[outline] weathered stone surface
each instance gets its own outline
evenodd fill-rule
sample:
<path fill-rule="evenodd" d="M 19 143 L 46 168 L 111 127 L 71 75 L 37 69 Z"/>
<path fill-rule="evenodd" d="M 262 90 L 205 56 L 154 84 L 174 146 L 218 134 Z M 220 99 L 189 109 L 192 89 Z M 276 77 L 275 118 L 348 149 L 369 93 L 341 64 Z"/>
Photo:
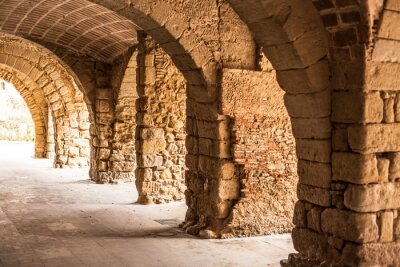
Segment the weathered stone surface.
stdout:
<path fill-rule="evenodd" d="M 331 204 L 331 196 L 329 190 L 321 188 L 306 185 L 300 184 L 299 184 L 297 188 L 297 194 L 299 199 L 302 200 L 321 206 L 325 207 L 329 207 Z"/>
<path fill-rule="evenodd" d="M 346 207 L 352 210 L 360 212 L 376 212 L 381 210 L 392 209 L 400 209 L 400 183 L 383 183 L 381 184 L 374 184 L 361 186 L 357 185 L 349 185 L 346 190 L 344 195 L 344 199 Z"/>
<path fill-rule="evenodd" d="M 359 122 L 368 123 L 378 123 L 382 121 L 383 117 L 383 111 L 384 109 L 383 100 L 380 96 L 380 92 L 374 92 L 363 94 L 364 93 L 346 92 L 334 92 L 332 96 L 332 117 L 333 121 L 337 122 L 346 123 L 355 123 Z"/>
<path fill-rule="evenodd" d="M 389 164 L 388 160 L 383 160 L 377 159 L 375 154 L 366 154 L 346 153 L 338 152 L 332 154 L 332 162 L 333 180 L 345 181 L 356 184 L 364 184 L 382 182 L 388 182 L 388 174 Z"/>
<path fill-rule="evenodd" d="M 307 228 L 311 229 L 317 232 L 321 232 L 321 217 L 322 209 L 318 207 L 313 207 L 307 214 Z"/>
<path fill-rule="evenodd" d="M 391 124 L 374 124 L 362 125 L 350 126 L 348 131 L 349 139 L 349 143 L 352 150 L 363 153 L 372 153 L 390 151 L 400 151 L 400 124 L 396 123 Z"/>
<path fill-rule="evenodd" d="M 298 165 L 299 183 L 314 186 L 322 188 L 330 188 L 331 178 L 332 174 L 331 173 L 331 165 L 327 164 L 303 160 L 299 160 Z"/>
<path fill-rule="evenodd" d="M 306 228 L 307 226 L 307 211 L 306 211 L 304 203 L 301 201 L 297 201 L 295 205 L 293 219 L 293 224 L 300 228 Z"/>
<path fill-rule="evenodd" d="M 325 60 L 321 60 L 306 69 L 302 69 L 281 71 L 277 71 L 277 78 L 278 82 L 282 89 L 289 93 L 293 94 L 306 93 L 322 91 L 330 87 L 327 77 L 329 76 L 329 72 L 328 65 Z"/>
<path fill-rule="evenodd" d="M 295 118 L 291 118 L 292 125 L 293 129 L 293 134 L 295 138 L 308 139 L 313 139 L 311 138 L 320 139 L 327 139 L 331 137 L 331 123 L 329 118 L 324 118 L 316 119 L 312 118 L 308 119 Z"/>
<path fill-rule="evenodd" d="M 394 218 L 393 212 L 389 211 L 385 212 L 382 212 L 380 215 L 380 242 L 389 242 L 393 241 L 393 232 Z"/>
<path fill-rule="evenodd" d="M 324 163 L 329 163 L 331 160 L 331 140 L 324 140 L 302 139 L 296 139 L 296 145 L 297 157 L 300 159 Z"/>
<path fill-rule="evenodd" d="M 322 212 L 321 221 L 322 230 L 323 232 L 332 234 L 336 237 L 346 240 L 352 241 L 358 243 L 365 243 L 377 241 L 379 238 L 379 230 L 378 226 L 376 222 L 376 214 L 361 214 L 353 212 L 336 209 L 327 209 Z"/>
<path fill-rule="evenodd" d="M 395 179 L 400 178 L 400 153 L 390 153 L 388 159 L 389 157 L 390 162 L 389 169 L 389 179 L 391 180 Z"/>
<path fill-rule="evenodd" d="M 186 87 L 184 78 L 172 62 L 171 58 L 149 37 L 141 35 L 138 53 L 131 57 L 131 66 L 138 75 L 137 94 L 136 99 L 138 103 L 135 112 L 137 123 L 136 147 L 138 171 L 136 173 L 136 182 L 139 193 L 139 203 L 164 203 L 183 199 L 186 188 L 184 180 L 186 149 L 197 154 L 200 148 L 213 155 L 221 148 L 216 141 L 207 146 L 203 140 L 193 136 L 186 137 L 185 127 L 186 121 L 186 96 Z M 197 158 L 189 159 L 188 167 L 197 167 Z M 231 193 L 228 189 L 221 193 L 229 198 Z M 199 88 L 190 88 L 194 90 Z"/>
<path fill-rule="evenodd" d="M 400 259 L 398 256 L 400 249 L 400 244 L 397 242 L 390 242 L 388 243 L 372 243 L 359 245 L 355 245 L 350 243 L 346 244 L 343 250 L 343 256 L 342 260 L 348 264 L 353 265 L 376 266 L 381 266 L 390 265 L 395 266 L 400 264 Z"/>
<path fill-rule="evenodd" d="M 326 257 L 328 246 L 327 240 L 322 234 L 318 234 L 314 232 L 307 229 L 297 227 L 293 229 L 292 236 L 294 247 L 297 251 L 301 251 L 309 257 L 312 258 L 322 259 Z"/>
<path fill-rule="evenodd" d="M 400 73 L 400 68 L 399 64 L 394 63 L 390 63 L 374 62 L 370 61 L 366 63 L 365 69 L 366 77 L 366 82 L 365 80 L 367 90 L 375 90 L 377 87 L 380 90 L 385 90 L 389 91 L 394 90 L 398 90 L 400 87 L 400 78 L 398 74 Z M 391 53 L 390 50 L 386 50 L 385 53 Z M 381 56 L 384 60 L 386 57 Z M 379 51 L 379 46 L 378 48 L 377 54 Z"/>
<path fill-rule="evenodd" d="M 199 135 L 204 136 L 208 134 L 208 138 L 226 139 L 230 137 L 231 143 L 228 148 L 232 153 L 225 153 L 226 160 L 224 164 L 214 167 L 222 170 L 215 175 L 221 179 L 229 179 L 237 182 L 241 195 L 233 195 L 234 199 L 238 199 L 233 206 L 226 202 L 218 206 L 225 212 L 222 206 L 231 209 L 232 220 L 228 222 L 233 235 L 245 236 L 287 232 L 292 226 L 292 212 L 296 198 L 295 193 L 295 186 L 297 178 L 296 168 L 295 141 L 291 132 L 289 117 L 283 102 L 284 91 L 277 85 L 275 72 L 269 66 L 269 62 L 266 58 L 262 57 L 261 71 L 230 70 L 224 69 L 222 74 L 221 97 L 221 106 L 225 121 L 218 121 L 218 124 L 210 122 L 197 124 Z M 207 169 L 207 175 L 214 174 L 213 163 L 201 164 L 201 170 Z M 221 153 L 210 153 L 205 150 L 208 146 L 203 143 L 199 153 L 221 157 Z M 304 144 L 309 147 L 307 154 L 312 154 L 313 144 Z M 323 152 L 316 152 L 317 157 L 324 157 Z M 209 168 L 202 167 L 207 164 Z M 232 156 L 234 161 L 229 160 Z M 219 188 L 220 192 L 225 190 Z M 213 133 L 218 130 L 218 134 Z"/>
<path fill-rule="evenodd" d="M 329 116 L 331 112 L 331 97 L 330 90 L 326 90 L 321 92 L 312 94 L 305 94 L 297 95 L 285 94 L 285 104 L 288 110 L 289 116 L 296 118 L 323 118 Z"/>

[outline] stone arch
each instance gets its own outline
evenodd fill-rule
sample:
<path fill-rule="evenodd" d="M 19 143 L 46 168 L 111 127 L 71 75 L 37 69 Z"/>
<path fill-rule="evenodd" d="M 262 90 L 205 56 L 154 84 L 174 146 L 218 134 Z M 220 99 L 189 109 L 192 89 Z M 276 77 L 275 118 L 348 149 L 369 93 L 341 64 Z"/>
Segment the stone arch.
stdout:
<path fill-rule="evenodd" d="M 313 169 L 311 164 L 299 169 L 298 201 L 294 213 L 294 228 L 292 234 L 294 245 L 299 254 L 290 256 L 283 266 L 316 265 L 324 264 L 341 265 L 377 265 L 398 264 L 399 246 L 393 242 L 394 224 L 398 223 L 393 214 L 397 213 L 398 205 L 390 205 L 384 200 L 395 184 L 398 146 L 390 141 L 398 130 L 396 114 L 398 97 L 395 92 L 399 86 L 398 75 L 397 57 L 399 34 L 396 38 L 400 7 L 393 1 L 377 2 L 367 1 L 284 1 L 279 3 L 274 1 L 252 1 L 228 0 L 249 27 L 259 43 L 264 46 L 266 54 L 278 70 L 278 79 L 283 89 L 290 94 L 303 95 L 327 91 L 331 95 L 326 103 L 330 109 L 324 124 L 319 115 L 313 124 L 292 120 L 297 143 L 298 157 L 318 162 L 324 157 L 329 168 Z M 300 41 L 314 30 L 305 27 L 320 24 L 322 19 L 324 27 L 319 27 L 320 38 L 329 37 L 323 48 L 330 48 L 327 56 L 312 58 L 313 49 Z M 317 116 L 319 107 L 315 102 L 306 102 L 316 108 L 291 109 L 288 104 L 294 103 L 285 98 L 290 115 L 303 115 L 297 111 L 306 111 Z M 299 45 L 296 54 L 287 52 L 291 60 L 287 59 L 279 48 L 296 47 L 296 41 Z M 277 24 L 283 29 L 274 34 L 269 31 Z M 295 6 L 298 10 L 292 24 L 288 10 L 296 14 Z M 314 135 L 324 129 L 326 136 L 320 138 Z M 284 59 L 289 65 L 282 64 L 277 57 Z M 308 140 L 301 140 L 304 134 L 309 134 Z M 341 239 L 340 244 L 331 241 Z M 306 43 L 314 44 L 305 38 Z M 320 144 L 321 138 L 326 145 Z M 319 15 L 312 5 L 319 11 Z"/>
<path fill-rule="evenodd" d="M 2 35 L 0 39 L 1 43 L 0 52 L 0 63 L 18 71 L 33 80 L 43 92 L 52 111 L 54 116 L 55 127 L 56 149 L 55 166 L 60 167 L 65 165 L 74 166 L 84 166 L 88 164 L 87 160 L 89 153 L 89 116 L 83 94 L 80 90 L 74 77 L 69 69 L 62 64 L 58 59 L 45 49 L 28 41 L 15 37 Z"/>
<path fill-rule="evenodd" d="M 50 144 L 48 142 L 49 124 L 48 120 L 49 116 L 48 112 L 49 112 L 48 106 L 43 94 L 39 93 L 42 92 L 30 84 L 25 82 L 16 71 L 9 70 L 4 66 L 0 66 L 0 78 L 8 82 L 13 84 L 24 100 L 27 105 L 32 117 L 35 127 L 35 158 L 47 158 L 48 154 L 51 150 Z"/>
<path fill-rule="evenodd" d="M 215 86 L 216 80 L 216 73 L 217 63 L 214 56 L 194 30 L 190 30 L 189 20 L 173 9 L 173 2 L 165 1 L 149 1 L 143 0 L 127 3 L 121 0 L 115 1 L 108 1 L 90 0 L 90 2 L 96 3 L 116 12 L 126 18 L 131 20 L 136 26 L 138 30 L 142 30 L 151 36 L 172 59 L 175 65 L 182 73 L 186 79 L 189 85 L 199 86 L 210 85 Z M 197 88 L 198 91 L 202 89 Z"/>

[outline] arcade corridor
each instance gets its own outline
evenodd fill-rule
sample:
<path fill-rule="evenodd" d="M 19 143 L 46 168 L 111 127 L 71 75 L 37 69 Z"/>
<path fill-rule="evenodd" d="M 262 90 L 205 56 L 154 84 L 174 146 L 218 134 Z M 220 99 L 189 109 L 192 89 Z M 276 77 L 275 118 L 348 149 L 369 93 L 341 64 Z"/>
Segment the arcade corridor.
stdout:
<path fill-rule="evenodd" d="M 293 250 L 289 234 L 245 239 L 219 240 L 202 240 L 184 233 L 175 226 L 183 219 L 186 208 L 183 202 L 160 205 L 143 206 L 132 203 L 138 198 L 134 184 L 128 183 L 113 185 L 99 185 L 87 179 L 87 169 L 52 169 L 52 160 L 31 158 L 33 143 L 0 143 L 0 237 L 0 266 L 24 266 L 28 267 L 43 266 L 91 266 L 95 267 L 108 266 L 188 266 L 188 258 L 191 262 L 189 266 L 279 266 L 279 261 Z"/>

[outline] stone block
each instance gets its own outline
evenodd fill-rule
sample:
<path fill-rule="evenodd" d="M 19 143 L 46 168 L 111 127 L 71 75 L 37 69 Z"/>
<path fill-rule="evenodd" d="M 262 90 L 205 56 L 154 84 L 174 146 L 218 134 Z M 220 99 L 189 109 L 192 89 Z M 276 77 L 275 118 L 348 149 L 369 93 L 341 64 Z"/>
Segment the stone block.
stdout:
<path fill-rule="evenodd" d="M 162 128 L 140 128 L 140 135 L 141 139 L 145 140 L 154 139 L 164 139 L 165 135 L 164 129 Z"/>
<path fill-rule="evenodd" d="M 111 110 L 111 103 L 107 100 L 96 100 L 96 111 L 102 113 L 109 113 Z"/>
<path fill-rule="evenodd" d="M 323 163 L 329 163 L 331 155 L 331 140 L 325 140 L 305 139 L 296 139 L 296 147 L 297 157 L 304 160 L 313 161 Z"/>
<path fill-rule="evenodd" d="M 386 3 L 386 4 L 385 8 L 389 10 L 400 11 L 400 2 L 399 2 L 396 0 L 387 0 Z"/>
<path fill-rule="evenodd" d="M 230 158 L 231 156 L 230 143 L 229 141 L 222 141 L 203 138 L 199 138 L 198 141 L 199 153 L 203 155 L 222 158 Z"/>
<path fill-rule="evenodd" d="M 233 178 L 228 180 L 224 179 L 219 180 L 218 191 L 218 195 L 221 200 L 234 200 L 239 198 L 240 194 L 240 185 L 239 181 L 237 177 L 231 177 Z"/>
<path fill-rule="evenodd" d="M 387 212 L 382 212 L 380 215 L 380 237 L 379 241 L 382 242 L 389 242 L 393 241 L 393 233 L 394 219 L 393 212 L 389 211 L 385 211 Z"/>
<path fill-rule="evenodd" d="M 233 162 L 226 160 L 222 160 L 224 161 L 220 162 L 218 173 L 219 178 L 223 180 L 231 180 L 235 178 L 236 170 L 235 164 Z"/>
<path fill-rule="evenodd" d="M 324 235 L 316 233 L 313 231 L 306 229 L 297 227 L 293 229 L 292 234 L 293 243 L 295 250 L 299 252 L 304 255 L 306 255 L 310 258 L 315 258 L 319 259 L 326 258 L 328 248 L 329 244 L 328 245 L 327 239 Z"/>
<path fill-rule="evenodd" d="M 349 149 L 347 133 L 347 129 L 334 129 L 332 133 L 332 150 L 335 151 L 348 151 Z"/>
<path fill-rule="evenodd" d="M 98 150 L 98 154 L 97 158 L 101 160 L 108 160 L 110 156 L 111 152 L 110 149 L 105 148 L 101 148 Z"/>
<path fill-rule="evenodd" d="M 277 71 L 277 79 L 279 84 L 282 89 L 291 94 L 296 94 L 313 93 L 323 91 L 330 87 L 329 78 L 330 74 L 329 67 L 327 60 L 321 60 L 305 69 L 287 70 L 281 71 Z"/>
<path fill-rule="evenodd" d="M 299 183 L 314 186 L 322 188 L 330 188 L 331 178 L 331 164 L 320 163 L 302 160 L 298 160 L 298 167 Z"/>
<path fill-rule="evenodd" d="M 397 91 L 400 86 L 400 65 L 396 63 L 367 61 L 365 67 L 365 90 L 374 90 Z M 378 47 L 377 53 L 379 52 L 380 48 Z M 398 53 L 395 57 L 399 57 Z M 391 56 L 391 61 L 393 58 Z M 396 44 L 397 47 L 397 41 Z"/>
<path fill-rule="evenodd" d="M 330 191 L 326 189 L 311 186 L 302 184 L 299 184 L 297 188 L 297 194 L 299 199 L 324 207 L 328 207 L 331 206 L 331 198 Z"/>
<path fill-rule="evenodd" d="M 98 161 L 97 166 L 97 171 L 102 172 L 107 171 L 108 167 L 108 163 L 105 161 Z"/>
<path fill-rule="evenodd" d="M 353 151 L 364 153 L 391 152 L 389 151 L 400 151 L 400 123 L 393 123 L 391 124 L 374 124 L 360 125 L 350 126 L 348 131 L 349 141 L 350 146 Z"/>
<path fill-rule="evenodd" d="M 384 105 L 379 92 L 362 93 L 352 92 L 334 92 L 332 96 L 332 120 L 336 122 L 347 123 L 378 123 L 382 121 L 383 117 Z"/>
<path fill-rule="evenodd" d="M 297 201 L 294 208 L 293 223 L 295 225 L 300 228 L 306 228 L 307 226 L 307 211 L 306 211 L 304 203 L 301 201 Z"/>
<path fill-rule="evenodd" d="M 148 140 L 141 140 L 139 143 L 139 148 L 138 152 L 144 154 L 156 154 L 161 152 L 165 150 L 166 148 L 166 141 L 163 139 L 152 139 Z"/>
<path fill-rule="evenodd" d="M 96 91 L 96 99 L 101 100 L 108 100 L 112 99 L 113 91 L 109 88 L 97 88 Z"/>
<path fill-rule="evenodd" d="M 332 128 L 331 123 L 329 118 L 291 118 L 293 135 L 297 139 L 301 138 L 304 139 L 327 139 L 331 138 L 331 134 Z"/>
<path fill-rule="evenodd" d="M 392 152 L 394 153 L 389 153 L 388 157 L 390 161 L 389 170 L 389 180 L 392 180 L 400 178 L 400 153 L 396 152 Z"/>
<path fill-rule="evenodd" d="M 388 181 L 388 174 L 389 164 L 388 160 L 382 159 L 383 160 L 377 159 L 375 154 L 361 154 L 341 152 L 336 152 L 332 154 L 332 164 L 333 180 L 349 182 L 355 184 L 361 184 L 376 183 Z"/>
<path fill-rule="evenodd" d="M 400 16 L 399 12 L 390 10 L 385 10 L 383 13 L 381 20 L 381 24 L 378 33 L 378 37 L 384 38 L 385 39 L 396 40 L 400 40 L 400 28 L 398 27 L 398 23 L 393 23 L 395 22 L 399 22 L 400 20 Z"/>
<path fill-rule="evenodd" d="M 307 214 L 307 228 L 312 229 L 317 232 L 321 232 L 321 217 L 322 209 L 318 207 L 313 207 Z"/>
<path fill-rule="evenodd" d="M 379 238 L 379 231 L 378 226 L 376 222 L 376 214 L 364 214 L 347 211 L 336 209 L 327 209 L 322 212 L 321 221 L 322 231 L 326 233 L 332 234 L 336 237 L 346 240 L 351 241 L 358 243 L 364 243 L 377 241 Z"/>
<path fill-rule="evenodd" d="M 400 259 L 399 255 L 400 247 L 400 242 L 390 242 L 388 243 L 370 243 L 359 245 L 352 243 L 347 243 L 343 249 L 343 253 L 342 262 L 345 262 L 347 265 L 352 266 L 400 266 Z"/>
<path fill-rule="evenodd" d="M 392 209 L 400 209 L 400 183 L 384 183 L 384 184 L 356 185 L 349 184 L 347 188 L 344 195 L 344 200 L 345 206 L 349 209 L 360 212 L 375 212 L 383 210 Z"/>
<path fill-rule="evenodd" d="M 286 93 L 284 99 L 288 112 L 291 117 L 298 118 L 321 118 L 330 116 L 331 110 L 331 94 L 330 90 L 326 90 L 321 92 L 310 94 L 293 95 Z"/>

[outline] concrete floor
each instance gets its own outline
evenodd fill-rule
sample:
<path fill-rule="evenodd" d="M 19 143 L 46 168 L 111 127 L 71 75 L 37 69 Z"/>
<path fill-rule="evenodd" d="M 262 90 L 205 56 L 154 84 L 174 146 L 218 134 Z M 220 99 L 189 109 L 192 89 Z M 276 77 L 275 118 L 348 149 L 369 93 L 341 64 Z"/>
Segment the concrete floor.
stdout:
<path fill-rule="evenodd" d="M 186 208 L 184 202 L 157 206 L 143 206 L 134 204 L 137 194 L 134 184 L 98 185 L 88 181 L 87 169 L 53 169 L 51 160 L 35 159 L 31 158 L 34 145 L 30 143 L 0 143 L 0 266 L 64 266 L 68 267 L 79 266 L 147 266 L 253 266 L 278 266 L 281 259 L 287 258 L 287 254 L 293 252 L 290 235 L 277 235 L 265 237 L 227 240 L 201 240 L 183 233 L 175 226 L 183 220 Z"/>

